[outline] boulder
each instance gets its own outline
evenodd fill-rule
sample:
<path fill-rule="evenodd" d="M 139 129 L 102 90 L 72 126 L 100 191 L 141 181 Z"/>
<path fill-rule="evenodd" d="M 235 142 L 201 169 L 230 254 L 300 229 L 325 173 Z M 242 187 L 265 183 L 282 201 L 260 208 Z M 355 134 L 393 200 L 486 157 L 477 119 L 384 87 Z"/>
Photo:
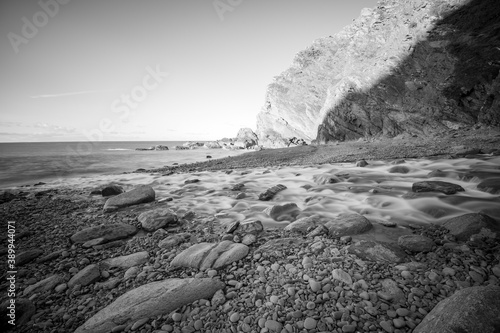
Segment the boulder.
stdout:
<path fill-rule="evenodd" d="M 101 193 L 102 196 L 104 197 L 121 194 L 122 193 L 124 192 L 122 187 L 118 185 L 112 184 L 102 188 Z"/>
<path fill-rule="evenodd" d="M 487 237 L 499 237 L 500 227 L 494 219 L 487 215 L 479 213 L 470 213 L 451 218 L 444 222 L 443 226 L 449 230 L 451 234 L 455 236 L 459 240 L 464 241 L 468 240 L 472 235 L 481 234 Z"/>
<path fill-rule="evenodd" d="M 283 185 L 279 184 L 277 185 L 276 185 L 259 194 L 259 200 L 264 201 L 268 201 L 272 199 L 276 194 L 286 189 L 287 189 L 287 187 Z"/>
<path fill-rule="evenodd" d="M 208 278 L 202 279 L 188 278 L 190 279 L 169 279 L 161 281 L 152 282 L 131 290 L 119 297 L 112 303 L 97 313 L 77 329 L 74 333 L 105 333 L 109 332 L 116 326 L 125 324 L 125 325 L 133 323 L 139 319 L 145 318 L 149 318 L 167 314 L 183 306 L 191 303 L 199 299 L 211 299 L 217 290 L 223 289 L 226 285 L 222 282 Z"/>
<path fill-rule="evenodd" d="M 425 236 L 419 235 L 403 235 L 398 238 L 398 245 L 402 248 L 407 250 L 411 252 L 427 252 L 431 251 L 435 244 L 433 240 Z"/>
<path fill-rule="evenodd" d="M 81 270 L 72 277 L 68 283 L 68 287 L 71 288 L 76 285 L 86 286 L 93 283 L 99 279 L 101 274 L 98 265 L 92 264 L 87 266 Z"/>
<path fill-rule="evenodd" d="M 124 223 L 115 223 L 113 224 L 104 224 L 84 229 L 73 234 L 70 239 L 74 243 L 84 243 L 90 240 L 101 238 L 108 242 L 129 237 L 133 235 L 137 232 L 137 227 Z"/>
<path fill-rule="evenodd" d="M 212 141 L 208 142 L 205 142 L 204 144 L 204 148 L 211 149 L 220 149 L 223 147 L 216 141 Z"/>
<path fill-rule="evenodd" d="M 323 173 L 325 174 L 314 175 L 313 178 L 314 182 L 319 185 L 332 184 L 337 183 L 342 181 L 341 179 L 328 173 Z"/>
<path fill-rule="evenodd" d="M 244 222 L 239 222 L 239 221 L 233 225 L 235 229 L 231 231 L 227 233 L 232 233 L 238 235 L 243 236 L 247 234 L 257 234 L 261 233 L 264 229 L 264 227 L 261 221 L 257 220 L 252 220 Z"/>
<path fill-rule="evenodd" d="M 410 170 L 407 166 L 401 165 L 397 165 L 392 167 L 387 171 L 390 173 L 398 173 L 405 174 L 410 172 Z"/>
<path fill-rule="evenodd" d="M 258 145 L 258 138 L 256 134 L 249 128 L 241 128 L 238 132 L 236 139 L 237 142 L 241 142 L 244 144 L 245 148 L 249 148 Z"/>
<path fill-rule="evenodd" d="M 401 263 L 406 259 L 406 255 L 403 250 L 396 245 L 391 243 L 378 242 L 372 241 L 359 241 L 348 247 L 348 252 L 356 255 L 364 260 L 379 262 Z"/>
<path fill-rule="evenodd" d="M 348 235 L 354 235 L 362 233 L 367 231 L 371 229 L 372 225 L 370 221 L 363 216 L 358 214 L 342 214 L 334 219 L 326 223 L 325 225 L 328 229 L 331 236 L 334 237 L 340 237 Z"/>
<path fill-rule="evenodd" d="M 200 243 L 192 246 L 178 254 L 171 262 L 171 267 L 187 267 L 196 268 L 202 271 L 212 268 L 214 269 L 220 268 L 239 260 L 243 258 L 248 254 L 249 250 L 248 246 L 240 243 L 236 243 L 226 240 L 219 243 Z"/>
<path fill-rule="evenodd" d="M 149 260 L 149 255 L 147 251 L 139 252 L 123 256 L 105 259 L 102 263 L 103 267 L 113 268 L 111 267 L 129 268 L 135 266 L 141 265 L 145 263 Z"/>
<path fill-rule="evenodd" d="M 142 213 L 137 217 L 142 226 L 145 231 L 152 232 L 171 224 L 176 224 L 178 221 L 178 216 L 169 209 L 165 208 L 157 208 L 157 209 L 146 211 Z"/>
<path fill-rule="evenodd" d="M 420 181 L 422 182 L 417 182 L 412 185 L 412 192 L 440 192 L 448 195 L 456 193 L 462 191 L 466 191 L 459 185 L 447 182 L 439 181 Z"/>
<path fill-rule="evenodd" d="M 493 194 L 500 194 L 500 181 L 499 177 L 494 179 L 488 179 L 481 182 L 476 186 L 479 190 Z"/>
<path fill-rule="evenodd" d="M 165 238 L 158 243 L 158 247 L 166 249 L 169 249 L 174 247 L 189 240 L 190 238 L 190 234 L 186 233 L 182 233 L 180 234 L 176 234 Z"/>
<path fill-rule="evenodd" d="M 415 329 L 412 333 L 454 333 L 458 332 L 477 333 L 497 333 L 500 329 L 500 286 L 489 285 L 485 287 L 472 287 L 463 289 L 456 292 L 451 296 L 441 301 L 427 314 L 419 325 Z"/>
<path fill-rule="evenodd" d="M 287 203 L 282 205 L 276 205 L 266 208 L 264 212 L 276 221 L 292 221 L 300 214 L 300 210 L 295 203 Z"/>
<path fill-rule="evenodd" d="M 155 192 L 151 186 L 145 185 L 139 185 L 130 191 L 122 193 L 116 196 L 109 198 L 106 202 L 103 208 L 104 212 L 109 212 L 117 210 L 120 208 L 143 203 L 151 202 L 155 200 Z"/>

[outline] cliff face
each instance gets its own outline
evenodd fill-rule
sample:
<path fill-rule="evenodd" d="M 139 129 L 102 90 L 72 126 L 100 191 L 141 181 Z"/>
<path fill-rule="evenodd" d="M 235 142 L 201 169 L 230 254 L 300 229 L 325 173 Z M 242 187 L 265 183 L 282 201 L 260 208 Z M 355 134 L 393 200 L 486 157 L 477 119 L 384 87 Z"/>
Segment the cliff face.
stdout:
<path fill-rule="evenodd" d="M 379 135 L 394 136 L 403 133 L 430 135 L 438 131 L 481 123 L 500 127 L 500 0 L 381 0 L 376 8 L 362 10 L 361 16 L 337 35 L 319 39 L 308 48 L 296 55 L 292 66 L 280 75 L 269 85 L 264 106 L 257 118 L 257 132 L 260 144 L 269 147 L 283 147 L 291 136 L 321 143 L 335 140 L 346 140 Z"/>

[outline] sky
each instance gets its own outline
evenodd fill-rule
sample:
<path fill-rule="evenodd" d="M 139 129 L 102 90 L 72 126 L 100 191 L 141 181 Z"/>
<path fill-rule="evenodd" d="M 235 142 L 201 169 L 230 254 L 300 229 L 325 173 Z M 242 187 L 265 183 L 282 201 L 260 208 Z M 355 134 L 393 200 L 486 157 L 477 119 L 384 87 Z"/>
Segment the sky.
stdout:
<path fill-rule="evenodd" d="M 156 141 L 213 140 L 235 136 L 241 127 L 256 128 L 256 116 L 264 104 L 267 85 L 291 64 L 295 54 L 309 46 L 316 39 L 335 34 L 358 17 L 363 8 L 377 6 L 375 0 L 86 0 L 0 0 L 0 142 L 101 141 Z"/>

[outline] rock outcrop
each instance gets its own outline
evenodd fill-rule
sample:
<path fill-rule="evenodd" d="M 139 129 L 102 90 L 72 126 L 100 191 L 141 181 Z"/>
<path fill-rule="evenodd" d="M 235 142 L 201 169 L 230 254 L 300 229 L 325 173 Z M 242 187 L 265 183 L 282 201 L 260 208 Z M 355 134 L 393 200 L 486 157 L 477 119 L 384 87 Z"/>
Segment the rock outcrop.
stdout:
<path fill-rule="evenodd" d="M 316 141 L 320 143 L 337 140 L 347 140 L 380 135 L 392 137 L 404 133 L 415 135 L 431 135 L 447 129 L 454 129 L 479 123 L 500 127 L 500 65 L 499 2 L 495 0 L 415 0 L 381 0 L 376 8 L 362 10 L 360 17 L 336 35 L 318 39 L 311 46 L 297 54 L 291 67 L 278 76 L 268 87 L 265 104 L 257 117 L 257 133 L 260 145 L 267 147 L 285 147 L 290 138 L 301 138 L 307 142 Z"/>

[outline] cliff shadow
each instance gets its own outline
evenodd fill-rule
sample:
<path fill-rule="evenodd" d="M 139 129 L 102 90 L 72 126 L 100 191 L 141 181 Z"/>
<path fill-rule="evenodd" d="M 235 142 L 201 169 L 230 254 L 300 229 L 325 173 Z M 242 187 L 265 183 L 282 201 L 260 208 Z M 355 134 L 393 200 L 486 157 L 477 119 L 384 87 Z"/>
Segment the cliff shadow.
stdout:
<path fill-rule="evenodd" d="M 318 127 L 316 142 L 323 143 L 335 140 L 347 140 L 380 135 L 391 137 L 404 133 L 415 135 L 429 135 L 446 130 L 469 126 L 479 123 L 499 127 L 500 120 L 500 0 L 473 0 L 458 8 L 451 8 L 444 2 L 432 2 L 430 11 L 440 18 L 427 32 L 427 36 L 411 46 L 409 53 L 391 72 L 363 91 L 350 91 L 344 97 L 328 110 L 322 122 Z"/>

